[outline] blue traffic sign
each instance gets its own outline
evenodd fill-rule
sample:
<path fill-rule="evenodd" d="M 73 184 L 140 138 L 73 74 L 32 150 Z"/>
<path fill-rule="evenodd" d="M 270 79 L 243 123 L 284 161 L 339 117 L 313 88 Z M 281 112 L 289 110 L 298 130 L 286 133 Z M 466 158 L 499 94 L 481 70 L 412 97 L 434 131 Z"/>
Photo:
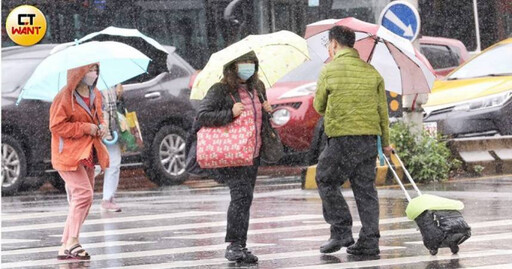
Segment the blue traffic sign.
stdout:
<path fill-rule="evenodd" d="M 393 1 L 387 5 L 381 13 L 379 23 L 384 27 L 396 34 L 411 41 L 417 38 L 420 31 L 420 19 L 419 14 L 416 8 L 410 4 L 406 2 L 400 1 Z"/>

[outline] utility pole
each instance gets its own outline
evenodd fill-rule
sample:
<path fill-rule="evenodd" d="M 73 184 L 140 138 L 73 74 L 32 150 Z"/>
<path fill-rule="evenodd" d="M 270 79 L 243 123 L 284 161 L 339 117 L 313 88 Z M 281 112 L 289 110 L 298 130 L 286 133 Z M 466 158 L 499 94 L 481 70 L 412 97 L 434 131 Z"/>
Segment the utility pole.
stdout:
<path fill-rule="evenodd" d="M 475 24 L 476 40 L 477 45 L 476 52 L 479 53 L 481 52 L 481 46 L 480 33 L 479 18 L 478 11 L 477 0 L 473 0 L 473 7 Z"/>
<path fill-rule="evenodd" d="M 412 95 L 404 95 L 402 100 L 403 106 L 403 119 L 405 123 L 411 126 L 411 132 L 419 136 L 423 129 L 423 112 L 422 105 L 428 101 L 428 94 L 417 94 Z M 419 7 L 418 0 L 403 0 L 413 5 L 419 12 Z M 420 50 L 419 40 L 417 39 L 412 42 L 414 47 L 418 50 Z"/>

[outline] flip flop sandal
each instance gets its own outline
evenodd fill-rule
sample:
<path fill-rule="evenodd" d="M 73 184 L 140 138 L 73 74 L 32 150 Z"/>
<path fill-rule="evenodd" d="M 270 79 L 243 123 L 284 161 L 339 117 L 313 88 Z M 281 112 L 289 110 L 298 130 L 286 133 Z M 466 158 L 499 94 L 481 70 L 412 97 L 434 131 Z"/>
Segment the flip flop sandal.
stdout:
<path fill-rule="evenodd" d="M 69 259 L 69 255 L 65 254 L 66 255 L 57 255 L 57 260 L 65 260 Z"/>
<path fill-rule="evenodd" d="M 65 250 L 65 254 L 68 256 L 63 260 L 75 259 L 73 260 L 90 260 L 90 255 L 84 250 L 80 244 L 77 244 L 73 246 L 68 250 Z M 85 253 L 85 255 L 80 255 L 81 253 Z M 75 250 L 79 248 L 81 249 L 77 250 Z M 64 255 L 59 255 L 62 256 Z"/>

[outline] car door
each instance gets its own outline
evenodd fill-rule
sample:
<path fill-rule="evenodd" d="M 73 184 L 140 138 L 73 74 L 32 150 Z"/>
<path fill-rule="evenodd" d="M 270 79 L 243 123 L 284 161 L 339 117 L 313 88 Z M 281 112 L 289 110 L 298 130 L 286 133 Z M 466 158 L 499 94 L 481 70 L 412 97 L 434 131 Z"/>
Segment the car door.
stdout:
<path fill-rule="evenodd" d="M 49 110 L 52 103 L 38 100 L 22 100 L 17 106 L 16 103 L 19 95 L 24 84 L 37 65 L 42 61 L 42 58 L 22 59 L 13 58 L 9 59 L 2 59 L 2 71 L 3 75 L 2 88 L 2 127 L 7 128 L 1 132 L 8 132 L 18 140 L 26 149 L 26 155 L 29 173 L 34 170 L 43 171 L 50 168 L 51 155 L 50 150 L 51 134 L 49 128 Z"/>
<path fill-rule="evenodd" d="M 150 143 L 153 138 L 156 131 L 158 131 L 158 123 L 161 115 L 158 113 L 160 107 L 165 106 L 165 101 L 166 93 L 160 82 L 168 73 L 161 73 L 156 76 L 144 82 L 123 85 L 124 90 L 123 95 L 126 108 L 129 111 L 136 111 L 143 139 L 145 144 Z"/>

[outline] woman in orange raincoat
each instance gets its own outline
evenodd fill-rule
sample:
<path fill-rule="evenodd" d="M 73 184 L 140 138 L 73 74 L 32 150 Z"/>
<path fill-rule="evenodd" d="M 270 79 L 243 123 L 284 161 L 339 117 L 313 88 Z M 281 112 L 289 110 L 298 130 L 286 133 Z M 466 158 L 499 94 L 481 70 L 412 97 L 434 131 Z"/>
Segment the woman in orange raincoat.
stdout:
<path fill-rule="evenodd" d="M 50 122 L 49 126 L 52 134 L 51 149 L 52 154 L 51 159 L 53 168 L 58 171 L 61 177 L 65 181 L 69 204 L 69 211 L 62 238 L 62 246 L 56 258 L 64 260 L 73 259 L 86 260 L 91 259 L 89 255 L 81 246 L 79 242 L 79 231 L 88 214 L 93 201 L 94 179 L 94 165 L 98 162 L 103 171 L 109 164 L 109 156 L 106 148 L 101 140 L 106 131 L 102 113 L 102 99 L 99 90 L 95 87 L 98 76 L 99 68 L 97 63 L 68 70 L 67 77 L 67 84 L 55 98 L 50 109 Z"/>

